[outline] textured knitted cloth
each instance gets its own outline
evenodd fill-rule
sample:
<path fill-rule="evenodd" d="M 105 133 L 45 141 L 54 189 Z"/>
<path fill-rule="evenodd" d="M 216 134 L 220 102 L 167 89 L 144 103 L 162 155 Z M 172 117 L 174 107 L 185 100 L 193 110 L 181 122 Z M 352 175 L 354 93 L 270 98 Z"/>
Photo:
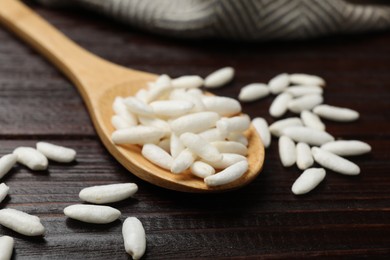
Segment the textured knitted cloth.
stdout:
<path fill-rule="evenodd" d="M 59 7 L 71 6 L 100 13 L 126 24 L 152 32 L 167 35 L 184 38 L 226 38 L 240 40 L 266 40 L 279 39 L 283 40 L 312 38 L 327 35 L 353 33 L 390 29 L 390 5 L 358 5 L 342 0 L 66 0 L 35 0 L 43 4 Z"/>

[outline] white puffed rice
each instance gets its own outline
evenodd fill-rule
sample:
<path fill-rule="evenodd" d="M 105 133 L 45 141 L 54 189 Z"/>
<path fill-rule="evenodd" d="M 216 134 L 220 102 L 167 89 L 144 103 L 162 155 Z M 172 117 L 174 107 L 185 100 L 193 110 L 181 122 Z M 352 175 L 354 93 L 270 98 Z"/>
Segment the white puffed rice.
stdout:
<path fill-rule="evenodd" d="M 191 112 L 201 112 L 206 110 L 206 108 L 202 100 L 202 97 L 197 94 L 193 93 L 193 91 L 181 92 L 180 92 L 176 90 L 174 91 L 172 91 L 169 97 L 170 100 L 182 100 L 190 102 L 193 104 L 193 108 L 192 108 Z M 191 89 L 194 90 L 198 90 L 196 89 Z"/>
<path fill-rule="evenodd" d="M 124 99 L 124 103 L 129 111 L 137 115 L 152 116 L 153 116 L 153 109 L 145 102 L 135 97 L 128 97 Z"/>
<path fill-rule="evenodd" d="M 197 133 L 205 131 L 215 126 L 216 122 L 220 119 L 219 115 L 215 112 L 211 112 L 201 112 L 185 115 L 173 120 L 170 124 L 172 130 L 175 134 L 180 135 L 183 133 L 188 132 Z"/>
<path fill-rule="evenodd" d="M 118 115 L 113 115 L 111 119 L 111 122 L 115 129 L 120 129 L 129 128 L 136 125 L 137 124 L 133 124 L 129 121 Z"/>
<path fill-rule="evenodd" d="M 186 170 L 193 164 L 196 158 L 196 155 L 191 151 L 187 148 L 186 148 L 178 154 L 176 158 L 175 157 L 172 163 L 171 169 L 170 169 L 172 173 L 177 174 L 183 173 Z"/>
<path fill-rule="evenodd" d="M 326 171 L 322 168 L 312 168 L 305 170 L 296 180 L 292 186 L 292 192 L 296 195 L 300 195 L 305 194 L 309 192 L 319 185 L 322 182 L 326 175 Z"/>
<path fill-rule="evenodd" d="M 340 156 L 352 156 L 361 155 L 367 153 L 371 151 L 371 146 L 364 142 L 356 140 L 338 140 L 336 141 L 331 142 L 321 145 L 321 149 L 325 150 Z"/>
<path fill-rule="evenodd" d="M 268 124 L 264 118 L 257 117 L 252 120 L 252 124 L 256 130 L 260 137 L 262 141 L 265 148 L 267 148 L 270 146 L 271 142 L 271 135 L 269 129 Z"/>
<path fill-rule="evenodd" d="M 221 87 L 229 82 L 233 79 L 235 70 L 231 67 L 225 67 L 215 71 L 206 77 L 204 81 L 204 86 L 207 88 L 216 88 Z"/>
<path fill-rule="evenodd" d="M 0 186 L 0 203 L 2 202 L 7 195 L 9 190 L 9 188 L 5 183 L 1 183 Z"/>
<path fill-rule="evenodd" d="M 305 110 L 301 112 L 300 116 L 303 123 L 306 127 L 313 128 L 315 129 L 324 131 L 325 129 L 325 125 L 317 115 L 309 111 Z"/>
<path fill-rule="evenodd" d="M 73 149 L 62 146 L 57 145 L 46 142 L 38 142 L 36 145 L 36 149 L 49 159 L 57 162 L 68 163 L 74 161 L 76 156 L 76 151 Z"/>
<path fill-rule="evenodd" d="M 322 166 L 329 169 L 342 174 L 347 175 L 358 175 L 360 172 L 360 168 L 355 164 L 337 155 L 317 147 L 313 147 L 312 149 L 312 153 L 315 161 Z"/>
<path fill-rule="evenodd" d="M 42 153 L 35 149 L 30 147 L 17 147 L 13 152 L 13 154 L 17 155 L 17 161 L 22 164 L 26 166 L 32 170 L 46 170 L 48 166 L 48 161 L 47 159 Z"/>
<path fill-rule="evenodd" d="M 330 120 L 342 122 L 348 122 L 356 120 L 359 118 L 359 113 L 356 111 L 351 109 L 327 105 L 323 104 L 325 105 L 320 105 L 314 108 L 313 112 L 323 118 Z"/>
<path fill-rule="evenodd" d="M 129 111 L 127 107 L 124 102 L 124 98 L 122 97 L 116 97 L 113 103 L 113 109 L 115 113 L 115 114 L 124 119 L 127 123 L 128 124 L 132 126 L 137 125 L 137 119 L 135 115 Z"/>
<path fill-rule="evenodd" d="M 247 160 L 247 159 L 245 156 L 234 153 L 222 153 L 222 157 L 220 160 L 216 161 L 209 161 L 206 159 L 203 161 L 205 162 L 213 167 L 213 168 L 218 169 L 224 169 L 240 161 Z"/>
<path fill-rule="evenodd" d="M 204 179 L 205 183 L 209 186 L 218 186 L 230 183 L 240 178 L 248 169 L 248 164 L 247 160 L 243 160 L 236 163 L 213 175 L 209 176 Z"/>
<path fill-rule="evenodd" d="M 149 104 L 151 108 L 152 108 L 155 115 L 170 117 L 176 117 L 184 115 L 191 111 L 193 109 L 194 105 L 193 103 L 188 101 L 182 100 L 158 100 Z"/>
<path fill-rule="evenodd" d="M 197 161 L 193 163 L 190 168 L 192 174 L 203 179 L 214 174 L 215 174 L 215 170 L 213 167 L 206 163 L 201 161 Z"/>
<path fill-rule="evenodd" d="M 311 94 L 309 95 L 305 95 L 292 100 L 288 102 L 288 108 L 291 112 L 298 113 L 302 112 L 304 110 L 310 110 L 323 102 L 323 98 L 321 95 L 315 94 Z"/>
<path fill-rule="evenodd" d="M 199 132 L 199 137 L 200 136 L 206 140 L 210 142 L 219 141 L 223 141 L 225 138 L 220 131 L 216 128 L 212 128 L 210 129 L 209 129 L 200 133 Z"/>
<path fill-rule="evenodd" d="M 269 126 L 269 130 L 273 136 L 280 137 L 282 134 L 283 129 L 284 129 L 291 126 L 303 126 L 303 124 L 300 118 L 294 117 L 290 117 L 292 118 L 288 118 L 276 121 Z"/>
<path fill-rule="evenodd" d="M 306 95 L 315 94 L 317 94 L 322 95 L 323 91 L 323 88 L 319 86 L 314 86 L 296 86 L 290 87 L 287 89 L 285 91 L 290 94 L 294 97 L 298 97 Z"/>
<path fill-rule="evenodd" d="M 300 126 L 291 126 L 282 130 L 283 135 L 285 135 L 291 138 L 295 141 L 298 142 L 302 142 L 306 143 L 310 145 L 320 145 L 324 144 L 328 142 L 334 141 L 334 137 L 332 136 L 328 133 L 327 132 L 311 128 Z"/>
<path fill-rule="evenodd" d="M 276 76 L 269 81 L 268 84 L 270 91 L 273 94 L 278 94 L 284 91 L 289 86 L 290 82 L 289 76 L 287 73 L 283 73 Z"/>
<path fill-rule="evenodd" d="M 176 158 L 185 148 L 185 147 L 178 136 L 174 133 L 171 134 L 170 143 L 170 153 L 173 158 Z"/>
<path fill-rule="evenodd" d="M 146 237 L 144 228 L 141 222 L 137 218 L 133 217 L 128 217 L 124 222 L 122 228 L 122 233 L 124 241 L 125 251 L 131 256 L 133 260 L 137 260 L 141 258 L 144 254 L 146 249 Z"/>
<path fill-rule="evenodd" d="M 16 163 L 18 158 L 16 154 L 9 154 L 2 156 L 0 159 L 0 179 L 7 174 Z"/>
<path fill-rule="evenodd" d="M 180 136 L 181 143 L 182 142 L 183 143 L 185 147 L 186 147 L 196 155 L 203 159 L 213 162 L 218 161 L 222 159 L 222 154 L 218 151 L 219 150 L 201 137 L 199 135 L 191 133 L 185 133 Z"/>
<path fill-rule="evenodd" d="M 309 145 L 305 143 L 299 142 L 296 147 L 296 162 L 299 169 L 304 170 L 312 166 L 314 162 L 313 156 L 312 155 L 311 150 Z"/>
<path fill-rule="evenodd" d="M 133 183 L 121 183 L 117 184 L 113 184 L 93 186 L 82 189 L 79 194 L 79 198 L 84 201 L 96 204 L 101 204 L 112 203 L 120 201 L 128 198 L 133 196 L 138 190 L 138 186 Z"/>
<path fill-rule="evenodd" d="M 279 139 L 279 144 L 278 142 L 279 150 L 279 154 L 281 162 L 284 167 L 289 167 L 293 165 L 296 161 L 296 149 L 295 144 L 292 139 L 287 136 L 281 136 Z"/>
<path fill-rule="evenodd" d="M 270 90 L 267 85 L 260 83 L 253 83 L 248 85 L 241 88 L 238 98 L 240 101 L 245 102 L 249 102 L 254 101 L 260 99 L 269 95 L 270 91 Z"/>
<path fill-rule="evenodd" d="M 324 79 L 318 76 L 314 75 L 305 74 L 301 73 L 296 73 L 294 74 L 290 74 L 290 75 L 289 79 L 291 84 L 300 85 L 312 85 L 325 86 L 325 84 L 326 84 Z"/>
<path fill-rule="evenodd" d="M 88 223 L 101 224 L 105 224 L 110 223 L 116 220 L 120 217 L 121 213 L 120 211 L 114 208 L 107 206 L 96 205 L 78 204 L 77 204 L 66 207 L 64 210 L 64 214 L 70 218 L 78 220 L 84 222 Z"/>
<path fill-rule="evenodd" d="M 14 244 L 14 240 L 12 237 L 8 236 L 1 236 L 0 239 L 0 259 L 3 260 L 10 260 L 12 256 Z"/>
<path fill-rule="evenodd" d="M 289 102 L 293 99 L 292 95 L 288 93 L 284 92 L 280 94 L 275 98 L 270 107 L 269 110 L 270 115 L 274 117 L 280 117 L 285 114 L 286 110 L 287 112 Z"/>
<path fill-rule="evenodd" d="M 241 155 L 246 156 L 248 152 L 248 148 L 244 145 L 242 143 L 231 141 L 215 141 L 210 143 L 217 148 L 220 153 L 233 153 Z"/>
<path fill-rule="evenodd" d="M 148 160 L 154 164 L 164 169 L 170 170 L 173 162 L 173 159 L 171 155 L 160 147 L 154 144 L 144 144 L 142 148 L 141 154 Z"/>
<path fill-rule="evenodd" d="M 144 126 L 157 128 L 165 133 L 164 136 L 165 137 L 169 137 L 171 133 L 171 129 L 169 124 L 167 121 L 157 118 L 143 116 L 139 116 L 138 118 L 141 125 L 142 124 Z"/>
<path fill-rule="evenodd" d="M 248 146 L 249 141 L 248 140 L 248 139 L 244 134 L 240 133 L 231 133 L 227 136 L 227 140 L 230 141 L 234 141 L 239 142 L 246 146 Z"/>
<path fill-rule="evenodd" d="M 249 116 L 245 114 L 246 115 L 232 117 L 228 118 L 221 118 L 216 124 L 217 129 L 221 132 L 222 136 L 226 137 L 230 134 L 228 133 L 237 132 L 242 132 L 246 131 L 249 127 L 251 122 Z"/>
<path fill-rule="evenodd" d="M 0 224 L 19 233 L 23 235 L 30 236 L 40 236 L 44 234 L 45 230 L 44 226 L 41 224 L 40 219 L 36 216 L 34 216 L 18 210 L 9 208 L 5 208 L 0 210 Z"/>
<path fill-rule="evenodd" d="M 140 125 L 138 125 L 133 127 L 125 129 L 121 129 L 114 131 L 111 137 L 112 141 L 116 144 L 139 144 L 154 143 L 158 143 L 160 139 L 166 135 L 165 131 L 155 127 L 151 127 Z"/>

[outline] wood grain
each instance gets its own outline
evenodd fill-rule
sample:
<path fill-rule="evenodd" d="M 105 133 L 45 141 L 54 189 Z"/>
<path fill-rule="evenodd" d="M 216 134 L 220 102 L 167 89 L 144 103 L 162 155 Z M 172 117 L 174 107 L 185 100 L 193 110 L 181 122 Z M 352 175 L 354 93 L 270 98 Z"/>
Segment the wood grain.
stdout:
<path fill-rule="evenodd" d="M 145 259 L 229 258 L 234 259 L 281 259 L 324 258 L 328 259 L 375 258 L 387 259 L 390 255 L 390 154 L 388 148 L 390 144 L 390 37 L 388 33 L 290 43 L 251 44 L 229 43 L 216 41 L 208 43 L 178 41 L 156 37 L 123 27 L 98 16 L 90 16 L 72 11 L 52 11 L 33 5 L 34 9 L 82 46 L 102 57 L 122 65 L 158 74 L 165 73 L 175 76 L 186 74 L 199 74 L 203 76 L 222 66 L 229 65 L 236 67 L 237 76 L 231 84 L 213 92 L 220 95 L 236 97 L 243 85 L 253 82 L 265 82 L 280 72 L 306 72 L 323 76 L 328 82 L 325 92 L 325 101 L 330 104 L 350 107 L 359 111 L 362 117 L 356 122 L 345 124 L 326 121 L 328 130 L 337 137 L 347 139 L 355 138 L 368 142 L 374 148 L 371 154 L 352 158 L 362 169 L 361 176 L 349 177 L 329 172 L 324 183 L 307 196 L 297 197 L 290 192 L 291 185 L 300 172 L 296 167 L 284 169 L 279 162 L 275 138 L 266 153 L 266 160 L 262 174 L 250 185 L 240 190 L 225 194 L 207 195 L 193 195 L 174 192 L 155 187 L 129 174 L 109 155 L 96 136 L 85 107 L 73 86 L 57 71 L 41 57 L 6 31 L 0 30 L 0 156 L 21 145 L 34 145 L 39 139 L 73 147 L 78 151 L 77 163 L 67 165 L 51 163 L 47 172 L 34 173 L 21 166 L 15 168 L 3 179 L 11 188 L 10 195 L 0 206 L 21 209 L 40 216 L 48 234 L 42 239 L 26 238 L 0 226 L 0 233 L 16 237 L 14 259 L 129 259 L 123 248 L 121 234 L 121 223 L 126 216 L 138 216 L 144 224 L 147 233 L 148 245 Z M 92 185 L 118 182 L 136 182 L 140 188 L 136 198 L 113 205 L 123 212 L 121 220 L 108 226 L 88 225 L 67 219 L 62 213 L 63 208 L 79 201 L 77 195 L 81 188 Z M 262 116 L 273 122 L 267 111 L 272 97 L 244 105 L 244 110 L 253 117 Z"/>
<path fill-rule="evenodd" d="M 256 178 L 262 168 L 264 160 L 264 147 L 254 127 L 249 128 L 246 135 L 248 140 L 248 170 L 244 175 L 233 182 L 223 185 L 210 187 L 201 179 L 192 177 L 185 174 L 174 174 L 157 166 L 142 156 L 140 147 L 136 145 L 115 145 L 111 137 L 115 129 L 112 125 L 112 105 L 116 97 L 123 97 L 134 96 L 141 89 L 146 87 L 148 83 L 156 79 L 157 75 L 124 67 L 102 59 L 79 46 L 50 24 L 44 19 L 18 0 L 3 0 L 0 4 L 0 22 L 7 28 L 44 56 L 64 74 L 77 88 L 88 110 L 96 131 L 102 142 L 113 157 L 133 174 L 146 181 L 161 187 L 177 191 L 202 193 L 228 191 L 243 187 Z"/>

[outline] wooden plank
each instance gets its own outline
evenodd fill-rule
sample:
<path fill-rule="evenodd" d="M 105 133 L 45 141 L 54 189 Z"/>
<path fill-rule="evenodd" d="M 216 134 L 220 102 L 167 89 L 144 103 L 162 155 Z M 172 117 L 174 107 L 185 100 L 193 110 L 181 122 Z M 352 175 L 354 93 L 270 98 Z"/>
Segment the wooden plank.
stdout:
<path fill-rule="evenodd" d="M 289 189 L 300 172 L 295 166 L 287 169 L 280 165 L 275 138 L 266 153 L 266 160 L 263 171 L 255 181 L 244 189 L 225 194 L 205 195 L 183 194 L 159 188 L 140 180 L 129 173 L 110 156 L 97 138 L 81 98 L 69 82 L 46 61 L 7 32 L 0 29 L 0 156 L 9 153 L 18 146 L 34 146 L 37 141 L 44 140 L 75 148 L 78 153 L 77 162 L 69 164 L 50 163 L 49 170 L 44 172 L 32 172 L 22 166 L 17 166 L 2 180 L 11 187 L 10 194 L 0 206 L 21 209 L 41 217 L 47 231 L 45 238 L 27 238 L 0 226 L 0 234 L 15 236 L 15 259 L 128 259 L 122 245 L 121 224 L 126 216 L 137 216 L 144 222 L 148 240 L 147 259 L 231 258 L 236 259 L 279 259 L 326 258 L 331 259 L 360 257 L 385 258 L 390 255 L 390 180 L 388 175 L 390 168 L 388 148 L 390 144 L 390 73 L 390 34 L 323 39 L 309 42 L 250 44 L 229 43 L 224 41 L 178 41 L 149 35 L 126 28 L 98 16 L 69 11 L 59 12 L 32 5 L 36 10 L 56 26 L 83 46 L 101 56 L 119 64 L 138 69 L 175 76 L 186 74 L 199 74 L 204 76 L 220 66 L 231 65 L 237 69 L 237 78 L 225 88 L 213 90 L 216 94 L 237 97 L 241 87 L 252 82 L 266 82 L 273 76 L 282 72 L 306 72 L 323 76 L 328 82 L 325 92 L 325 102 L 353 108 L 362 113 L 359 121 L 346 124 L 326 121 L 329 132 L 339 138 L 364 140 L 373 146 L 372 154 L 350 158 L 362 168 L 362 175 L 354 177 L 340 175 L 329 171 L 325 182 L 307 196 L 295 197 Z M 81 188 L 93 185 L 119 182 L 135 182 L 141 187 L 135 198 L 113 204 L 124 213 L 120 220 L 108 225 L 90 225 L 67 219 L 62 213 L 64 207 L 79 202 L 78 193 Z M 263 116 L 270 122 L 275 121 L 266 113 L 273 97 L 243 105 L 244 111 L 253 116 Z"/>

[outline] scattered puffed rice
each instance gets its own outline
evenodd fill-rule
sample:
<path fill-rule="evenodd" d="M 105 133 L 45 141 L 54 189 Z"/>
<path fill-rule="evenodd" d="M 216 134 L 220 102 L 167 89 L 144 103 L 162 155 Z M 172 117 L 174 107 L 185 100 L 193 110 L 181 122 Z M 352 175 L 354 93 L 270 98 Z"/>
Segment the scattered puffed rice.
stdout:
<path fill-rule="evenodd" d="M 234 75 L 234 69 L 231 67 L 224 67 L 212 73 L 205 78 L 204 82 L 204 86 L 207 88 L 216 88 L 221 87 L 229 82 L 233 79 Z"/>
<path fill-rule="evenodd" d="M 312 166 L 314 162 L 313 156 L 312 155 L 311 150 L 308 144 L 299 142 L 296 147 L 297 150 L 296 153 L 297 157 L 296 162 L 299 169 L 304 170 Z"/>
<path fill-rule="evenodd" d="M 350 156 L 361 155 L 367 153 L 371 151 L 371 146 L 361 141 L 355 140 L 339 140 L 331 142 L 325 144 L 321 146 L 321 149 L 325 150 L 340 156 Z"/>
<path fill-rule="evenodd" d="M 301 112 L 300 116 L 303 123 L 306 127 L 313 128 L 315 129 L 324 131 L 325 129 L 325 125 L 317 115 L 309 111 L 305 110 Z"/>
<path fill-rule="evenodd" d="M 287 73 L 283 73 L 276 76 L 269 81 L 268 84 L 270 91 L 273 94 L 278 94 L 284 91 L 289 86 L 290 82 L 289 76 Z"/>
<path fill-rule="evenodd" d="M 30 236 L 40 236 L 44 234 L 45 230 L 44 226 L 41 224 L 40 219 L 36 216 L 34 216 L 18 210 L 8 208 L 0 210 L 0 224 L 19 233 L 23 235 Z"/>
<path fill-rule="evenodd" d="M 324 167 L 339 173 L 346 175 L 358 175 L 360 172 L 360 168 L 355 164 L 339 156 L 325 150 L 321 149 L 317 147 L 313 147 L 312 152 L 314 159 L 316 162 Z"/>
<path fill-rule="evenodd" d="M 291 112 L 298 113 L 302 112 L 304 110 L 310 110 L 323 102 L 323 98 L 321 95 L 315 94 L 311 94 L 309 95 L 305 95 L 292 100 L 288 102 L 288 108 Z"/>
<path fill-rule="evenodd" d="M 267 148 L 270 146 L 271 142 L 271 135 L 269 129 L 268 124 L 264 118 L 257 117 L 252 120 L 252 124 L 256 130 L 260 137 L 262 141 L 265 148 Z"/>
<path fill-rule="evenodd" d="M 279 139 L 279 154 L 281 162 L 284 167 L 289 167 L 293 165 L 296 161 L 296 149 L 295 144 L 289 137 L 285 136 L 281 136 Z"/>
<path fill-rule="evenodd" d="M 322 95 L 323 91 L 323 88 L 316 86 L 312 85 L 314 86 L 296 86 L 290 87 L 287 89 L 285 91 L 290 94 L 294 97 L 298 97 L 306 95 L 315 94 L 316 94 Z"/>
<path fill-rule="evenodd" d="M 287 112 L 288 104 L 292 99 L 293 98 L 291 94 L 285 92 L 280 94 L 275 98 L 270 107 L 269 110 L 270 115 L 274 117 L 280 117 L 285 114 L 286 110 Z"/>
<path fill-rule="evenodd" d="M 326 171 L 322 168 L 311 168 L 306 170 L 297 178 L 292 187 L 292 192 L 296 195 L 300 195 L 305 194 L 309 192 L 319 185 L 322 182 L 326 175 Z"/>
<path fill-rule="evenodd" d="M 15 154 L 9 154 L 2 156 L 0 159 L 0 179 L 9 172 L 12 167 L 14 166 L 17 161 L 17 155 Z"/>
<path fill-rule="evenodd" d="M 245 102 L 249 102 L 260 99 L 269 95 L 270 91 L 267 85 L 260 83 L 253 83 L 248 85 L 241 88 L 238 98 L 240 101 Z"/>
<path fill-rule="evenodd" d="M 358 112 L 351 109 L 327 105 L 319 105 L 313 109 L 313 112 L 323 118 L 336 121 L 343 122 L 348 122 L 356 120 L 360 117 Z"/>
<path fill-rule="evenodd" d="M 0 239 L 0 259 L 3 260 L 10 260 L 12 256 L 14 243 L 14 239 L 12 237 L 8 236 L 1 236 Z"/>
<path fill-rule="evenodd" d="M 114 203 L 128 198 L 133 196 L 138 190 L 138 186 L 133 183 L 118 183 L 120 184 L 99 185 L 85 188 L 80 191 L 79 196 L 81 200 L 92 203 L 99 204 Z"/>
<path fill-rule="evenodd" d="M 291 117 L 293 118 L 288 118 L 276 121 L 268 127 L 271 133 L 271 134 L 277 137 L 280 137 L 283 133 L 282 134 L 283 129 L 284 129 L 291 126 L 303 126 L 302 120 L 296 117 Z"/>
<path fill-rule="evenodd" d="M 76 151 L 72 149 L 65 147 L 45 142 L 38 142 L 36 145 L 37 150 L 47 157 L 49 159 L 58 162 L 68 163 L 74 160 L 76 156 Z"/>
<path fill-rule="evenodd" d="M 145 231 L 141 222 L 137 218 L 133 217 L 128 217 L 124 222 L 122 228 L 122 233 L 124 241 L 125 251 L 135 260 L 140 259 L 144 255 L 146 248 L 146 238 Z"/>
<path fill-rule="evenodd" d="M 174 88 L 197 88 L 202 86 L 204 82 L 202 78 L 198 76 L 194 75 L 189 75 L 185 76 L 182 76 L 178 78 L 172 80 L 171 83 Z"/>
<path fill-rule="evenodd" d="M 5 183 L 1 183 L 0 186 L 0 203 L 2 202 L 7 195 L 9 190 L 9 188 Z"/>
<path fill-rule="evenodd" d="M 305 74 L 301 73 L 297 73 L 293 74 L 290 74 L 290 79 L 289 77 L 290 83 L 297 85 L 312 85 L 325 86 L 325 80 L 318 76 L 314 75 Z"/>
<path fill-rule="evenodd" d="M 101 224 L 105 224 L 110 223 L 116 220 L 120 217 L 121 213 L 120 211 L 114 208 L 107 206 L 94 205 L 78 204 L 77 204 L 66 207 L 64 210 L 64 214 L 70 218 L 78 220 L 84 222 L 88 223 Z"/>
<path fill-rule="evenodd" d="M 42 153 L 35 149 L 30 147 L 17 147 L 13 152 L 13 154 L 17 155 L 17 161 L 22 164 L 26 166 L 32 170 L 46 170 L 48 166 L 48 161 L 47 159 Z"/>
<path fill-rule="evenodd" d="M 306 143 L 310 145 L 321 145 L 328 142 L 333 141 L 334 141 L 334 137 L 332 136 L 328 133 L 327 132 L 311 128 L 300 126 L 291 126 L 282 130 L 282 133 L 287 136 L 288 136 L 297 142 L 302 142 Z"/>

